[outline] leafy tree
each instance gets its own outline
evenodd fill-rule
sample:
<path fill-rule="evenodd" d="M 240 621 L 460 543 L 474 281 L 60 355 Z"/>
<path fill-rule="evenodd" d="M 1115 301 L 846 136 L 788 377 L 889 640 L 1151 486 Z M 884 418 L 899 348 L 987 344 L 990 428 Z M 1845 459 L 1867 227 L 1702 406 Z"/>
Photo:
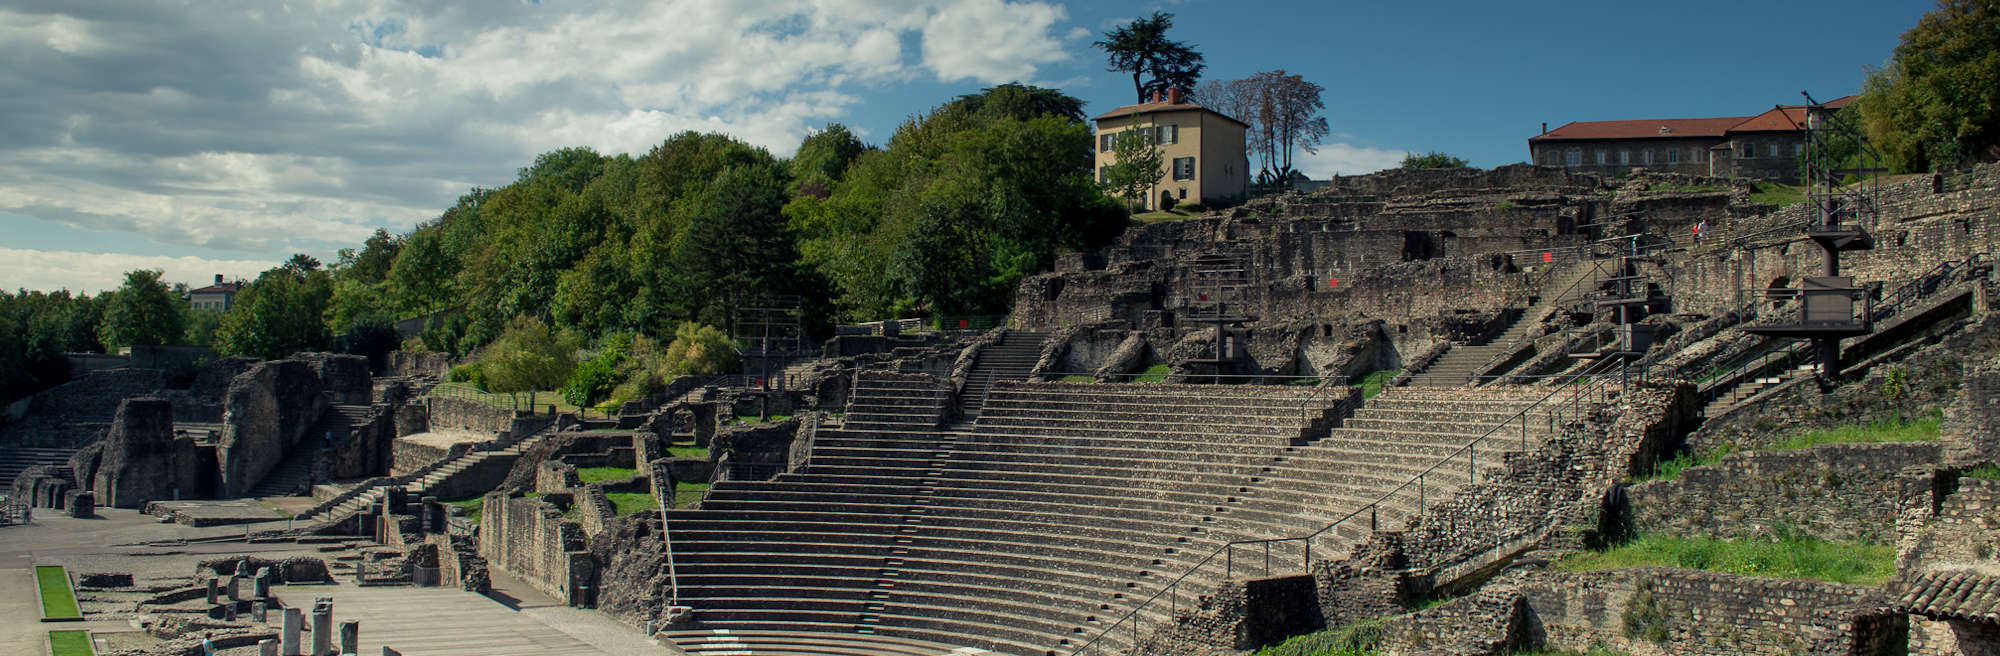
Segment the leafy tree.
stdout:
<path fill-rule="evenodd" d="M 1905 32 L 1888 65 L 1869 74 L 1858 102 L 1868 138 L 1884 153 L 1893 169 L 1908 172 L 1958 167 L 1974 161 L 1990 161 L 2000 156 L 2000 4 L 1990 0 L 1940 0 L 1937 9 L 1925 15 L 1916 26 Z"/>
<path fill-rule="evenodd" d="M 1260 166 L 1258 178 L 1264 184 L 1289 184 L 1292 178 L 1295 153 L 1313 154 L 1330 129 L 1324 117 L 1317 115 L 1324 108 L 1322 87 L 1281 69 L 1254 74 L 1244 79 L 1206 82 L 1194 91 L 1194 102 L 1244 122 L 1250 126 L 1246 133 L 1246 150 Z"/>
<path fill-rule="evenodd" d="M 272 359 L 283 358 L 295 352 L 325 348 L 329 337 L 324 317 L 333 294 L 331 275 L 315 266 L 310 269 L 292 265 L 300 258 L 294 258 L 294 262 L 266 271 L 239 292 L 223 316 L 215 334 L 215 349 L 227 354 Z"/>
<path fill-rule="evenodd" d="M 600 175 L 607 164 L 607 158 L 588 147 L 569 147 L 538 155 L 532 165 L 519 171 L 519 181 L 542 180 L 573 193 L 581 192 L 587 184 Z"/>
<path fill-rule="evenodd" d="M 1419 154 L 1410 152 L 1402 161 L 1401 168 L 1410 169 L 1437 168 L 1469 168 L 1469 164 L 1466 160 L 1437 151 Z"/>
<path fill-rule="evenodd" d="M 402 245 L 402 240 L 379 227 L 364 243 L 363 248 L 358 251 L 350 248 L 340 249 L 338 253 L 339 259 L 333 267 L 337 276 L 344 279 L 353 279 L 365 283 L 378 283 L 386 280 Z"/>
<path fill-rule="evenodd" d="M 438 228 L 420 229 L 410 235 L 391 268 L 389 278 L 396 308 L 404 314 L 429 314 L 450 306 L 453 277 L 456 268 L 444 250 L 445 245 L 443 232 Z"/>
<path fill-rule="evenodd" d="M 185 329 L 184 343 L 197 346 L 212 347 L 223 316 L 221 311 L 209 309 L 190 309 L 187 314 L 187 319 Z"/>
<path fill-rule="evenodd" d="M 1082 100 L 1067 95 L 1058 90 L 1013 82 L 983 89 L 980 93 L 961 96 L 953 103 L 976 116 L 987 119 L 1006 117 L 1026 120 L 1045 115 L 1061 117 L 1077 123 L 1085 122 Z"/>
<path fill-rule="evenodd" d="M 804 194 L 823 198 L 830 194 L 832 186 L 840 180 L 850 163 L 868 148 L 842 124 L 833 123 L 805 137 L 789 164 L 793 195 Z"/>
<path fill-rule="evenodd" d="M 1130 207 L 1143 207 L 1145 198 L 1155 186 L 1165 171 L 1164 154 L 1145 139 L 1141 130 L 1131 129 L 1119 132 L 1114 138 L 1114 163 L 1106 167 L 1104 173 L 1106 189 L 1124 199 Z"/>
<path fill-rule="evenodd" d="M 1192 89 L 1205 67 L 1202 54 L 1188 44 L 1167 39 L 1166 32 L 1173 26 L 1173 14 L 1156 11 L 1150 17 L 1137 19 L 1105 33 L 1103 39 L 1091 45 L 1106 51 L 1109 71 L 1131 73 L 1137 102 L 1145 103 L 1150 92 L 1160 92 L 1173 87 Z"/>
<path fill-rule="evenodd" d="M 679 375 L 713 375 L 733 371 L 737 365 L 737 359 L 733 344 L 719 328 L 685 321 L 675 329 L 673 340 L 666 349 L 665 358 L 674 372 Z"/>
<path fill-rule="evenodd" d="M 187 306 L 183 300 L 175 296 L 161 279 L 163 272 L 159 270 L 133 270 L 126 274 L 125 284 L 111 294 L 105 308 L 103 321 L 99 328 L 100 337 L 107 347 L 114 349 L 126 346 L 171 344 L 179 341 L 184 337 Z"/>
<path fill-rule="evenodd" d="M 281 266 L 289 271 L 301 275 L 317 271 L 321 268 L 322 264 L 317 258 L 303 253 L 296 253 Z"/>
<path fill-rule="evenodd" d="M 505 393 L 528 392 L 556 389 L 568 379 L 576 364 L 575 356 L 581 342 L 574 333 L 553 329 L 538 319 L 526 316 L 518 316 L 509 322 L 506 330 L 488 348 L 487 354 L 481 361 L 489 391 Z"/>
<path fill-rule="evenodd" d="M 572 372 L 562 390 L 565 400 L 578 407 L 592 407 L 611 397 L 615 389 L 622 380 L 619 369 L 626 358 L 626 351 L 632 339 L 625 335 L 615 335 L 607 338 L 597 354 L 581 362 Z"/>

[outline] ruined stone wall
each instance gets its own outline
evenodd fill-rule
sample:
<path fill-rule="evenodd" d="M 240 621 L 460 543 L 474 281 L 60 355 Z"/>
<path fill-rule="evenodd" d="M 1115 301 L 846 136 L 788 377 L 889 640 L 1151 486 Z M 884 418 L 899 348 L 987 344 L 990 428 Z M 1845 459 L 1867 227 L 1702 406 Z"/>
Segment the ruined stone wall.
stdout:
<path fill-rule="evenodd" d="M 407 440 L 398 439 L 391 444 L 389 475 L 400 476 L 410 474 L 434 463 L 442 461 L 470 450 L 471 443 L 461 443 L 450 448 Z"/>
<path fill-rule="evenodd" d="M 326 469 L 328 476 L 337 479 L 355 479 L 378 475 L 391 471 L 396 434 L 395 418 L 398 405 L 375 406 L 366 422 L 352 426 L 349 437 L 338 444 L 334 451 L 329 454 Z"/>
<path fill-rule="evenodd" d="M 515 410 L 500 408 L 472 400 L 428 396 L 425 400 L 429 430 L 464 429 L 496 434 L 511 430 L 518 414 Z"/>
<path fill-rule="evenodd" d="M 166 382 L 161 372 L 147 369 L 124 368 L 92 372 L 80 378 L 36 394 L 26 400 L 27 410 L 23 420 L 0 426 L 0 444 L 16 447 L 43 448 L 70 448 L 83 446 L 102 437 L 121 401 L 132 396 L 154 394 L 165 387 Z"/>
<path fill-rule="evenodd" d="M 218 444 L 218 456 L 221 462 L 222 494 L 229 495 L 249 490 L 265 477 L 301 439 L 304 433 L 326 409 L 329 399 L 322 394 L 320 379 L 307 362 L 296 360 L 261 362 L 233 380 L 226 394 L 222 437 Z"/>
<path fill-rule="evenodd" d="M 481 521 L 479 554 L 490 566 L 500 568 L 520 578 L 536 589 L 566 604 L 579 603 L 578 587 L 589 583 L 595 575 L 595 561 L 587 549 L 583 532 L 579 524 L 564 519 L 562 510 L 548 501 L 572 501 L 565 496 L 549 500 L 492 494 L 485 497 Z"/>
<path fill-rule="evenodd" d="M 452 359 L 451 354 L 439 352 L 417 352 L 393 351 L 388 354 L 387 367 L 387 375 L 402 377 L 428 377 L 442 380 L 447 377 Z"/>
<path fill-rule="evenodd" d="M 1934 443 L 1890 443 L 1882 444 L 1833 444 L 1798 450 L 1732 453 L 1713 465 L 1686 468 L 1674 479 L 1639 483 L 1627 489 L 1633 530 L 1641 534 L 1768 539 L 1783 527 L 1831 541 L 1887 543 L 1896 539 L 1896 519 L 1906 512 L 1928 507 L 1933 482 L 1930 470 L 1939 460 L 1939 446 Z"/>
<path fill-rule="evenodd" d="M 209 496 L 215 472 L 204 467 L 205 461 L 191 438 L 174 435 L 170 404 L 164 400 L 139 397 L 122 402 L 101 450 L 97 465 L 89 471 L 90 485 L 101 505 L 122 508 L 140 508 L 150 501 Z"/>
<path fill-rule="evenodd" d="M 1896 633 L 1860 620 L 1889 601 L 1879 588 L 1811 581 L 1751 577 L 1671 568 L 1646 567 L 1601 572 L 1545 574 L 1521 588 L 1528 601 L 1531 626 L 1537 627 L 1546 649 L 1584 650 L 1602 647 L 1637 656 L 1676 656 L 1682 654 L 1730 654 L 1784 656 L 1800 654 L 1866 654 L 1856 644 Z"/>
<path fill-rule="evenodd" d="M 2000 173 L 2000 165 L 1992 164 L 1978 166 L 1968 189 L 1940 190 L 1929 176 L 1881 187 L 1879 217 L 1864 226 L 1875 239 L 1875 249 L 1842 254 L 1842 275 L 1851 275 L 1862 281 L 1886 281 L 1892 285 L 1906 281 L 1941 261 L 1960 259 L 1975 253 L 2000 251 Z M 1821 250 L 1803 239 L 1802 226 L 1810 214 L 1806 205 L 1798 203 L 1760 216 L 1710 221 L 1719 243 L 1742 237 L 1762 246 L 1748 251 L 1719 248 L 1697 251 L 1671 260 L 1664 283 L 1676 311 L 1716 314 L 1755 299 L 1758 291 L 1779 282 L 1795 288 L 1802 277 L 1821 275 Z"/>

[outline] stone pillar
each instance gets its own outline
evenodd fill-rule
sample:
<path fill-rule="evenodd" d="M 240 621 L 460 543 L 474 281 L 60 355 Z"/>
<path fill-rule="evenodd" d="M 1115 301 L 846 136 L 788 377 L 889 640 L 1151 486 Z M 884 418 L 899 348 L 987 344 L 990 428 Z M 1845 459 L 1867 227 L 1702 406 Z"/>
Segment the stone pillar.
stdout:
<path fill-rule="evenodd" d="M 303 615 L 300 609 L 287 607 L 284 611 L 280 636 L 281 640 L 282 656 L 301 656 L 300 632 L 304 623 Z"/>
<path fill-rule="evenodd" d="M 401 653 L 387 646 L 381 647 L 381 656 L 402 656 Z"/>
<path fill-rule="evenodd" d="M 213 605 L 219 603 L 219 582 L 217 577 L 206 577 L 206 600 L 208 604 Z"/>
<path fill-rule="evenodd" d="M 253 599 L 257 599 L 261 600 L 270 598 L 270 592 L 271 570 L 267 569 L 262 571 L 252 579 L 253 587 Z"/>
<path fill-rule="evenodd" d="M 73 494 L 69 507 L 69 512 L 72 517 L 86 519 L 95 517 L 95 495 L 90 492 L 79 492 Z"/>
<path fill-rule="evenodd" d="M 312 613 L 312 645 L 311 656 L 325 656 L 331 653 L 333 642 L 332 599 L 325 597 L 316 598 Z"/>
<path fill-rule="evenodd" d="M 423 515 L 425 522 L 420 529 L 426 534 L 437 533 L 443 533 L 445 529 L 445 513 L 442 505 L 435 496 L 426 496 L 422 498 Z"/>
<path fill-rule="evenodd" d="M 279 650 L 280 648 L 279 640 L 275 639 L 265 639 L 258 642 L 259 650 L 259 656 L 280 656 Z"/>
<path fill-rule="evenodd" d="M 339 631 L 340 655 L 354 655 L 359 653 L 358 644 L 358 621 L 347 621 L 339 623 Z"/>
<path fill-rule="evenodd" d="M 268 622 L 268 607 L 265 601 L 259 600 L 252 603 L 252 618 L 259 623 L 264 623 Z"/>
<path fill-rule="evenodd" d="M 237 574 L 230 577 L 227 584 L 226 591 L 229 600 L 233 602 L 243 600 L 242 589 L 242 580 L 245 575 Z"/>

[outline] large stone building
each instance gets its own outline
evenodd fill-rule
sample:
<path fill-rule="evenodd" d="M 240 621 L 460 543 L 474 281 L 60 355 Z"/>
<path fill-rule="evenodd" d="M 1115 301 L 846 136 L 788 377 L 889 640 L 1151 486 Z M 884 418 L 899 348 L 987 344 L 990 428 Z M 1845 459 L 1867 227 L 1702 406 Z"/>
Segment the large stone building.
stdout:
<path fill-rule="evenodd" d="M 1095 162 L 1100 182 L 1104 180 L 1106 167 L 1115 163 L 1115 144 L 1118 133 L 1133 128 L 1145 130 L 1147 139 L 1161 149 L 1166 170 L 1144 201 L 1146 209 L 1158 209 L 1162 196 L 1171 196 L 1175 203 L 1230 204 L 1242 201 L 1247 195 L 1249 175 L 1245 137 L 1248 124 L 1193 103 L 1186 102 L 1179 89 L 1172 89 L 1164 99 L 1156 94 L 1152 102 L 1119 107 L 1095 117 L 1098 138 Z"/>
<path fill-rule="evenodd" d="M 1807 105 L 1783 105 L 1753 116 L 1677 119 L 1652 119 L 1572 122 L 1528 139 L 1532 162 L 1610 175 L 1637 167 L 1706 176 L 1749 177 L 1788 183 L 1798 182 L 1797 157 L 1803 152 L 1808 111 Z M 1855 96 L 1846 96 L 1823 104 L 1826 110 L 1835 111 L 1851 103 Z"/>
<path fill-rule="evenodd" d="M 189 291 L 189 301 L 191 308 L 219 312 L 226 311 L 233 303 L 233 298 L 244 286 L 242 282 L 225 282 L 223 274 L 216 274 L 213 285 Z"/>

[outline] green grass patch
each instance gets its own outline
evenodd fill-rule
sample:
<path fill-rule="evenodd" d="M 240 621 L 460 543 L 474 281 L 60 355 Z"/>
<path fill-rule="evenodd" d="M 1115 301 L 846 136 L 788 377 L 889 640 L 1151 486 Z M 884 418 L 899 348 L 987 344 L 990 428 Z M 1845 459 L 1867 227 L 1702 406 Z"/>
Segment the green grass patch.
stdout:
<path fill-rule="evenodd" d="M 459 507 L 467 510 L 468 517 L 475 523 L 479 522 L 483 512 L 483 495 L 466 499 L 450 500 L 441 500 L 440 503 Z"/>
<path fill-rule="evenodd" d="M 1674 185 L 1672 186 L 1658 187 L 1652 190 L 1657 191 L 1696 192 L 1716 192 L 1729 191 L 1724 187 L 1712 185 Z"/>
<path fill-rule="evenodd" d="M 1988 480 L 2000 481 L 2000 465 L 1988 464 L 1967 470 L 1961 474 L 1966 478 L 1974 478 Z"/>
<path fill-rule="evenodd" d="M 53 656 L 95 656 L 94 646 L 88 631 L 80 630 L 49 631 L 49 640 Z"/>
<path fill-rule="evenodd" d="M 1276 645 L 1268 646 L 1253 652 L 1251 656 L 1372 656 L 1383 634 L 1380 619 L 1349 624 L 1339 628 L 1294 637 Z"/>
<path fill-rule="evenodd" d="M 673 504 L 677 508 L 686 508 L 702 499 L 710 486 L 708 483 L 678 483 L 674 490 Z"/>
<path fill-rule="evenodd" d="M 1805 201 L 1805 188 L 1775 183 L 1766 183 L 1760 182 L 1753 185 L 1750 201 L 1754 203 L 1762 203 L 1782 206 L 1799 203 Z"/>
<path fill-rule="evenodd" d="M 1066 375 L 1058 378 L 1056 382 L 1081 383 L 1091 383 L 1096 381 L 1095 377 L 1088 375 L 1074 374 L 1076 375 Z"/>
<path fill-rule="evenodd" d="M 1823 444 L 1840 443 L 1862 443 L 1934 441 L 1938 439 L 1941 414 L 1922 417 L 1898 417 L 1866 424 L 1803 432 L 1772 447 L 1781 450 L 1801 449 Z"/>
<path fill-rule="evenodd" d="M 1373 371 L 1360 378 L 1359 384 L 1363 398 L 1368 399 L 1380 393 L 1385 385 L 1392 379 L 1401 373 L 1402 369 L 1386 369 Z"/>
<path fill-rule="evenodd" d="M 1492 208 L 1501 210 L 1517 208 L 1517 203 L 1511 200 L 1501 200 L 1494 203 Z"/>
<path fill-rule="evenodd" d="M 65 568 L 61 566 L 35 566 L 37 582 L 40 589 L 44 617 L 54 619 L 80 618 L 82 615 L 70 587 Z"/>
<path fill-rule="evenodd" d="M 1609 550 L 1574 554 L 1556 562 L 1556 568 L 1562 571 L 1578 572 L 1620 569 L 1647 566 L 1664 566 L 1765 577 L 1815 580 L 1863 585 L 1879 585 L 1895 573 L 1895 546 L 1829 542 L 1779 529 L 1778 540 L 1720 540 L 1708 538 L 1680 538 L 1654 535 L 1644 536 Z"/>
<path fill-rule="evenodd" d="M 632 468 L 610 467 L 586 467 L 577 469 L 577 473 L 581 482 L 588 484 L 598 482 L 627 479 L 635 476 L 636 470 Z"/>
<path fill-rule="evenodd" d="M 710 451 L 706 447 L 692 446 L 683 446 L 673 445 L 668 447 L 668 451 L 671 456 L 677 458 L 692 458 L 706 460 L 709 458 Z"/>
<path fill-rule="evenodd" d="M 1170 365 L 1162 363 L 1148 366 L 1137 375 L 1133 376 L 1129 381 L 1137 383 L 1154 383 L 1163 382 L 1171 370 Z"/>
<path fill-rule="evenodd" d="M 614 508 L 616 516 L 625 516 L 642 511 L 656 508 L 656 503 L 651 493 L 629 492 L 608 492 L 605 496 Z"/>
<path fill-rule="evenodd" d="M 1826 444 L 1845 443 L 1926 442 L 1938 440 L 1941 414 L 1933 414 L 1914 418 L 1900 416 L 1869 423 L 1800 432 L 1767 448 L 1771 450 L 1798 450 Z M 1683 453 L 1670 460 L 1658 462 L 1650 472 L 1630 478 L 1628 482 L 1674 479 L 1688 467 L 1714 464 L 1737 449 L 1735 445 L 1725 444 L 1698 455 Z"/>
<path fill-rule="evenodd" d="M 762 419 L 755 417 L 738 417 L 734 419 L 732 424 L 742 426 L 781 422 L 790 419 L 792 415 L 772 415 Z"/>
<path fill-rule="evenodd" d="M 1175 210 L 1155 211 L 1134 214 L 1130 217 L 1134 221 L 1144 223 L 1152 223 L 1178 221 L 1198 216 L 1197 214 L 1174 209 Z"/>

